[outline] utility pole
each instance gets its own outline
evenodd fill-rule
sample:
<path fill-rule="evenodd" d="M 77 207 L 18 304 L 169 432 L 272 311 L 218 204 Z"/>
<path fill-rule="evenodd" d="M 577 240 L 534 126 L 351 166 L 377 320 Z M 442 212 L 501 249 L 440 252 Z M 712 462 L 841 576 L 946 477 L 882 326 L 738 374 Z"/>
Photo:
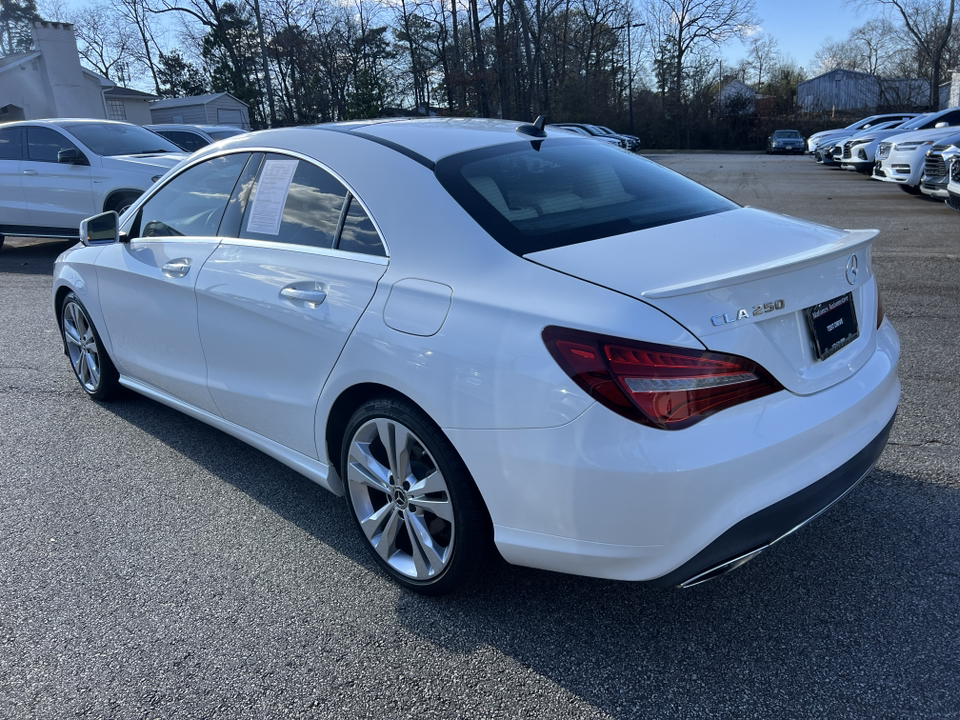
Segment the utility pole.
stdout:
<path fill-rule="evenodd" d="M 627 66 L 628 82 L 628 101 L 630 134 L 635 135 L 634 126 L 634 116 L 632 86 L 632 58 L 631 29 L 645 26 L 646 23 L 630 23 L 628 16 L 628 21 L 625 25 L 611 27 L 612 30 L 627 30 L 628 54 Z"/>
<path fill-rule="evenodd" d="M 277 126 L 276 110 L 269 65 L 263 29 L 259 0 L 254 0 L 254 8 L 261 55 L 261 59 L 265 80 L 269 111 L 269 125 L 271 128 Z"/>

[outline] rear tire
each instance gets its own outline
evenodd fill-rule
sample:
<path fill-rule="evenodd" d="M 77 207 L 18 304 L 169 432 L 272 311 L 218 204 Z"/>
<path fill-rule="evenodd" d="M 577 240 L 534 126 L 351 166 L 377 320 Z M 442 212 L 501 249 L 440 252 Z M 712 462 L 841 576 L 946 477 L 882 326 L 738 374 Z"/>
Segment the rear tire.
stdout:
<path fill-rule="evenodd" d="M 348 510 L 369 554 L 396 583 L 420 594 L 438 596 L 465 589 L 479 577 L 492 553 L 492 526 L 484 502 L 461 458 L 437 425 L 425 413 L 407 401 L 393 398 L 377 398 L 360 405 L 348 423 L 341 452 L 341 471 Z"/>
<path fill-rule="evenodd" d="M 119 374 L 105 350 L 99 336 L 82 303 L 74 293 L 69 293 L 65 298 L 60 311 L 60 324 L 65 350 L 78 381 L 89 397 L 98 401 L 106 401 L 116 397 L 120 390 Z"/>

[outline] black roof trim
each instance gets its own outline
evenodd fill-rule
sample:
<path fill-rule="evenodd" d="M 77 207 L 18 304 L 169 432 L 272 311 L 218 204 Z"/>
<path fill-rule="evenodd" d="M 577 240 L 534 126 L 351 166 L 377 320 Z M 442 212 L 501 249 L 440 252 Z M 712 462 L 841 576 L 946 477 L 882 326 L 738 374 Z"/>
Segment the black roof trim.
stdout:
<path fill-rule="evenodd" d="M 347 127 L 332 125 L 317 125 L 318 129 L 345 133 L 361 137 L 391 149 L 419 163 L 431 171 L 435 169 L 435 163 L 422 155 L 406 147 L 392 141 Z"/>

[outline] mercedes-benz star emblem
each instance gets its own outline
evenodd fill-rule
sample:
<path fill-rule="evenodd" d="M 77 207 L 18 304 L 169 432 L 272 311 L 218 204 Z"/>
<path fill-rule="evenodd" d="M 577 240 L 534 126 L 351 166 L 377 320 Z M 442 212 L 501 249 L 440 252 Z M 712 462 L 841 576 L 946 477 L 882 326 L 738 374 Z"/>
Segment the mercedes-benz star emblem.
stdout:
<path fill-rule="evenodd" d="M 855 285 L 858 272 L 858 258 L 856 254 L 850 256 L 846 265 L 846 279 L 850 285 Z"/>

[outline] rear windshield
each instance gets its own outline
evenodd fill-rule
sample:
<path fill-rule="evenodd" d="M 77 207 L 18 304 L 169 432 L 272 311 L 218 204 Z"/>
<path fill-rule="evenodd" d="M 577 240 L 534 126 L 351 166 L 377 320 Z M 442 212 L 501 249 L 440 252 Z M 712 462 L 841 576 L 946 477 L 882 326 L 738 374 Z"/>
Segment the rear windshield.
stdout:
<path fill-rule="evenodd" d="M 219 140 L 235 136 L 236 135 L 243 134 L 243 131 L 239 130 L 234 130 L 212 130 L 208 131 L 209 135 L 216 140 Z"/>
<path fill-rule="evenodd" d="M 738 208 L 735 203 L 694 182 L 651 161 L 593 141 L 570 138 L 550 138 L 540 142 L 521 141 L 449 156 L 438 161 L 434 170 L 442 185 L 479 225 L 508 250 L 520 255 L 673 223 Z"/>

